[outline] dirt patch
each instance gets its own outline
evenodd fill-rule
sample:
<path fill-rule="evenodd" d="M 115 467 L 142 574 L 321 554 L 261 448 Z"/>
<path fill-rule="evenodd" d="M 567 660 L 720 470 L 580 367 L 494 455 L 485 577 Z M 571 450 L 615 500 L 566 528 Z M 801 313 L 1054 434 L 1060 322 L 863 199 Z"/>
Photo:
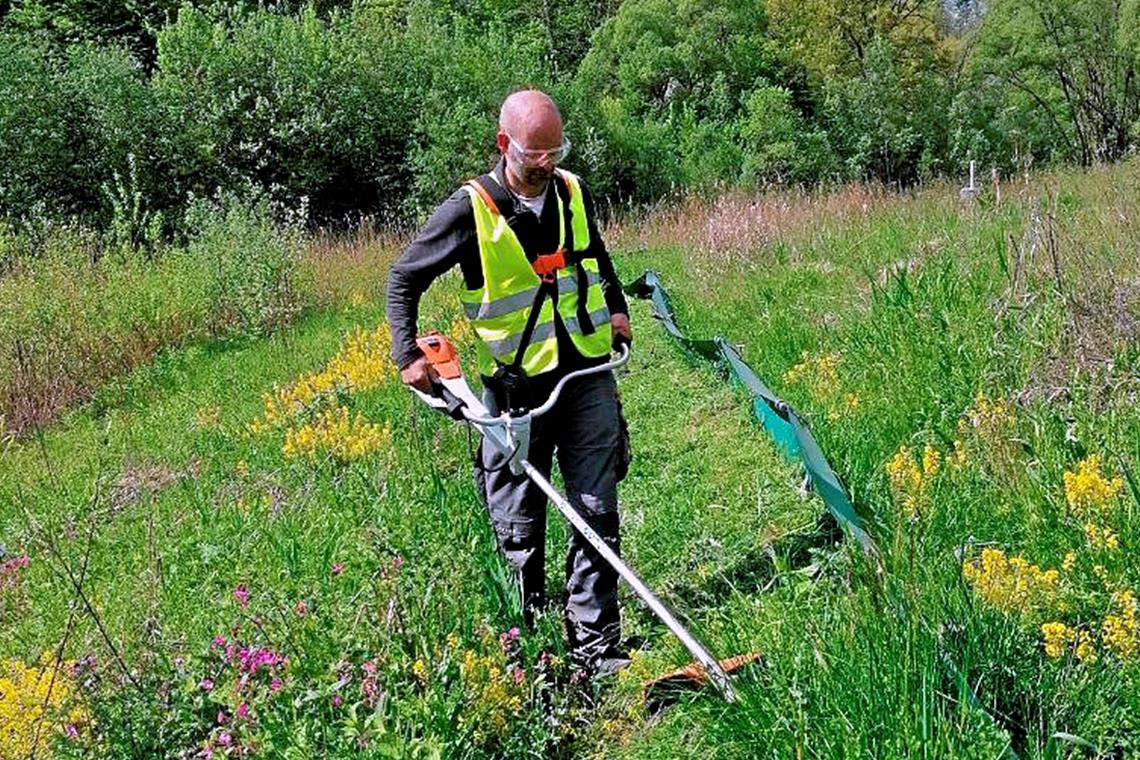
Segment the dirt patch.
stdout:
<path fill-rule="evenodd" d="M 199 460 L 193 459 L 184 468 L 176 469 L 165 463 L 154 461 L 146 461 L 136 462 L 128 460 L 111 490 L 110 503 L 113 512 L 119 512 L 140 501 L 145 495 L 154 500 L 159 492 L 181 481 L 197 479 L 200 473 L 201 464 Z"/>

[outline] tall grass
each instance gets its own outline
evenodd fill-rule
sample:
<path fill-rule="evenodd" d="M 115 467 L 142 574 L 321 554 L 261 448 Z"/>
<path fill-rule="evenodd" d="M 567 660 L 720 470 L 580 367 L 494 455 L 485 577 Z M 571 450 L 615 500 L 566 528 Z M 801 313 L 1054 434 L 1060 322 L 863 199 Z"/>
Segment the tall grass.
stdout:
<path fill-rule="evenodd" d="M 463 429 L 415 404 L 386 363 L 378 284 L 391 249 L 384 238 L 316 243 L 298 265 L 316 306 L 259 339 L 184 344 L 96 392 L 95 401 L 33 440 L 7 443 L 0 464 L 0 672 L 54 674 L 71 697 L 35 724 L 58 756 L 224 754 L 239 746 L 263 755 L 449 757 L 1116 757 L 1136 749 L 1140 698 L 1134 609 L 1125 593 L 1140 585 L 1133 476 L 1140 461 L 1140 417 L 1136 410 L 1136 262 L 1137 165 L 1049 176 L 966 206 L 948 186 L 901 198 L 857 187 L 829 196 L 734 199 L 609 230 L 624 275 L 660 269 L 686 331 L 742 342 L 746 359 L 809 421 L 884 551 L 881 576 L 819 524 L 819 500 L 798 497 L 799 475 L 751 422 L 746 402 L 714 370 L 683 354 L 634 303 L 635 359 L 620 383 L 633 435 L 635 463 L 621 490 L 624 553 L 718 655 L 760 651 L 764 663 L 739 676 L 740 703 L 726 706 L 711 691 L 685 696 L 659 716 L 647 714 L 640 681 L 685 663 L 688 655 L 630 596 L 623 598 L 626 633 L 637 640 L 633 666 L 608 690 L 578 684 L 567 667 L 556 608 L 533 631 L 511 632 L 522 616 L 472 485 Z M 429 293 L 420 324 L 462 334 L 447 281 Z M 560 585 L 561 551 L 550 551 L 550 583 Z M 559 547 L 567 529 L 552 517 L 550 541 Z M 38 695 L 42 676 L 14 694 Z"/>
<path fill-rule="evenodd" d="M 22 435 L 43 426 L 90 397 L 105 384 L 154 359 L 161 350 L 191 341 L 254 338 L 282 328 L 304 310 L 378 300 L 384 283 L 382 272 L 396 247 L 393 240 L 372 234 L 347 243 L 320 237 L 307 239 L 297 227 L 274 221 L 266 204 L 230 198 L 217 202 L 195 202 L 186 216 L 189 238 L 181 244 L 143 250 L 114 234 L 102 235 L 74 224 L 45 223 L 33 229 L 0 228 L 0 257 L 6 270 L 0 280 L 0 300 L 6 306 L 0 314 L 0 415 L 8 434 Z"/>
<path fill-rule="evenodd" d="M 659 745 L 679 754 L 709 752 L 726 756 L 995 757 L 1011 751 L 1032 757 L 1128 755 L 1138 741 L 1134 716 L 1139 700 L 1132 593 L 1140 580 L 1135 515 L 1140 494 L 1126 483 L 1140 461 L 1140 417 L 1136 412 L 1138 283 L 1136 219 L 1140 212 L 1136 163 L 1080 174 L 1047 175 L 962 206 L 951 188 L 932 188 L 914 197 L 867 204 L 859 192 L 809 199 L 788 221 L 780 221 L 779 199 L 755 203 L 777 218 L 751 225 L 748 206 L 734 205 L 746 231 L 706 238 L 725 207 L 689 208 L 688 236 L 642 249 L 621 262 L 626 271 L 657 267 L 674 291 L 686 330 L 743 341 L 746 358 L 807 417 L 887 552 L 882 589 L 853 584 L 843 563 L 828 568 L 807 591 L 794 582 L 757 605 L 745 595 L 728 603 L 723 639 L 765 651 L 769 668 L 746 688 L 744 704 L 727 711 L 694 702 L 635 744 L 630 756 L 656 756 Z M 1058 576 L 1038 597 L 1008 597 L 991 589 L 1018 571 L 996 560 L 983 577 L 974 571 L 985 546 Z M 1112 493 L 1095 511 L 1084 507 L 1073 483 L 1098 455 L 1103 469 L 1087 480 Z M 614 232 L 625 244 L 658 235 L 660 220 Z M 1060 627 L 1061 643 L 1050 646 L 1045 623 Z M 751 233 L 758 237 L 745 256 L 736 242 Z M 698 736 L 685 730 L 694 720 L 704 727 Z"/>

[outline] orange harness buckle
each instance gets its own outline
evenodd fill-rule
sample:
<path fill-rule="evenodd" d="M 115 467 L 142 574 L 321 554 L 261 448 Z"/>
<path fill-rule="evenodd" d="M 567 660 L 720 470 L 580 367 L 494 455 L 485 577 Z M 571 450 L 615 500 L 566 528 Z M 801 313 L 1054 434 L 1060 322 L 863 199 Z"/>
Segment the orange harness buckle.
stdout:
<path fill-rule="evenodd" d="M 553 282 L 556 278 L 558 269 L 566 267 L 565 251 L 561 249 L 553 253 L 540 255 L 535 260 L 532 265 L 534 271 L 545 283 Z"/>

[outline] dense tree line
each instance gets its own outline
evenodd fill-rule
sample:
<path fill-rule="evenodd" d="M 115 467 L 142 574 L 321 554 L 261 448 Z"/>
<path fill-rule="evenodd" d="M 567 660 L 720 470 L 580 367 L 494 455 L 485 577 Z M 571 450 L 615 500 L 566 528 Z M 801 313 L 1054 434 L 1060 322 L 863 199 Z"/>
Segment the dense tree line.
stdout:
<path fill-rule="evenodd" d="M 565 108 L 574 166 L 609 200 L 650 200 L 672 191 L 869 178 L 902 184 L 959 172 L 970 158 L 1008 170 L 1034 163 L 1112 161 L 1140 142 L 1140 0 L 887 0 L 541 0 L 343 0 L 218 3 L 165 0 L 10 0 L 0 3 L 0 215 L 15 219 L 58 214 L 76 215 L 135 237 L 174 232 L 189 201 L 222 193 L 259 195 L 310 222 L 350 221 L 365 213 L 400 221 L 428 209 L 458 181 L 484 169 L 493 154 L 493 120 L 503 95 L 522 84 L 548 88 Z"/>

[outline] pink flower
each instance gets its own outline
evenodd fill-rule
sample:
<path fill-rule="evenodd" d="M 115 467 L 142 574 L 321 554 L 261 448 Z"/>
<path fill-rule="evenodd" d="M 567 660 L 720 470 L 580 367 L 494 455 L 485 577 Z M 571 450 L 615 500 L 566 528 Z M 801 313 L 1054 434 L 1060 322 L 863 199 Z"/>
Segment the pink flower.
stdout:
<path fill-rule="evenodd" d="M 226 645 L 226 638 L 219 634 L 212 639 L 212 647 L 220 649 Z"/>
<path fill-rule="evenodd" d="M 331 567 L 331 574 L 336 576 L 342 573 L 344 569 L 344 565 L 341 563 L 334 563 Z"/>
<path fill-rule="evenodd" d="M 340 707 L 343 703 L 343 699 L 340 694 L 334 694 L 331 701 L 334 707 Z"/>
<path fill-rule="evenodd" d="M 295 614 L 299 617 L 305 617 L 308 613 L 308 608 L 306 602 L 303 600 L 299 600 L 296 604 L 294 608 Z"/>
<path fill-rule="evenodd" d="M 28 566 L 30 560 L 27 555 L 16 557 L 0 562 L 0 589 L 7 588 L 15 588 L 18 582 L 18 571 Z"/>
<path fill-rule="evenodd" d="M 271 681 L 270 685 L 270 689 L 272 692 L 276 692 L 280 691 L 283 686 L 283 682 L 278 678 L 274 677 Z"/>
<path fill-rule="evenodd" d="M 513 627 L 500 635 L 500 643 L 504 652 L 508 651 L 511 647 L 512 643 L 519 637 L 519 630 L 517 627 Z"/>
<path fill-rule="evenodd" d="M 512 675 L 515 685 L 521 685 L 525 678 L 525 670 L 521 668 L 517 668 L 513 671 Z"/>
<path fill-rule="evenodd" d="M 237 713 L 238 717 L 245 718 L 249 716 L 250 709 L 247 703 L 242 702 L 244 703 L 240 703 L 237 709 Z"/>
<path fill-rule="evenodd" d="M 361 690 L 365 698 L 366 703 L 370 706 L 374 705 L 378 699 L 379 695 L 379 688 L 378 681 L 375 676 L 370 676 L 363 679 L 361 685 Z"/>
<path fill-rule="evenodd" d="M 396 555 L 391 562 L 393 569 L 397 571 L 401 569 L 401 568 L 404 563 L 404 559 L 400 555 Z"/>
<path fill-rule="evenodd" d="M 227 717 L 224 710 L 218 710 L 216 717 L 216 722 L 220 725 L 226 723 Z"/>
<path fill-rule="evenodd" d="M 77 739 L 79 735 L 78 727 L 73 723 L 68 723 L 65 728 L 65 733 L 68 740 L 73 741 Z"/>
<path fill-rule="evenodd" d="M 205 678 L 200 682 L 199 687 L 202 691 L 208 692 L 213 690 L 214 686 L 214 682 L 210 678 Z"/>
<path fill-rule="evenodd" d="M 234 588 L 233 593 L 239 604 L 243 609 L 248 607 L 250 594 L 247 588 L 244 584 L 240 584 Z"/>
<path fill-rule="evenodd" d="M 225 747 L 229 746 L 232 742 L 232 736 L 228 732 L 224 732 L 217 737 L 217 743 L 222 746 Z"/>

